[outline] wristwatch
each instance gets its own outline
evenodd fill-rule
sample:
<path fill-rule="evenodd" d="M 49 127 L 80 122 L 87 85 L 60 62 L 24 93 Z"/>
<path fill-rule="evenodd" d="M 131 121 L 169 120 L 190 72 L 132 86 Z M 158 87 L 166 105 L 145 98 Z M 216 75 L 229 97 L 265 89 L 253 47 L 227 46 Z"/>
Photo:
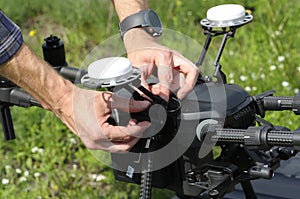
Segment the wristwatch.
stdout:
<path fill-rule="evenodd" d="M 121 38 L 123 39 L 124 35 L 127 31 L 131 29 L 140 27 L 142 28 L 149 34 L 153 37 L 159 37 L 162 33 L 162 24 L 160 19 L 156 13 L 152 10 L 143 10 L 135 14 L 129 16 L 124 19 L 119 25 Z"/>

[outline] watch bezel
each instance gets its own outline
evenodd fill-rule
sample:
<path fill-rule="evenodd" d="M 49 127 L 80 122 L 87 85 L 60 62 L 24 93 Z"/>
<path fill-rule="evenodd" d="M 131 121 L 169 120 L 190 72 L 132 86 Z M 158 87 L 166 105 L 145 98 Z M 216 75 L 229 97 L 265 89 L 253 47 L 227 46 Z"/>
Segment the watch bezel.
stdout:
<path fill-rule="evenodd" d="M 161 36 L 162 32 L 162 24 L 160 19 L 158 15 L 152 10 L 143 10 L 135 14 L 129 16 L 124 19 L 119 25 L 121 37 L 123 39 L 124 36 L 127 31 L 134 28 L 142 28 L 149 34 L 153 37 L 157 37 Z M 130 24 L 132 20 L 132 23 L 140 20 L 136 18 L 137 17 L 141 17 L 140 22 L 139 24 L 134 24 L 130 25 Z M 153 24 L 154 21 L 157 24 Z"/>
<path fill-rule="evenodd" d="M 148 10 L 148 13 L 147 11 L 145 17 L 146 23 L 146 25 L 142 28 L 145 28 L 146 32 L 152 36 L 153 37 L 157 37 L 161 36 L 162 32 L 162 24 L 160 19 L 158 15 L 152 10 Z M 151 19 L 150 17 L 152 16 L 156 18 L 155 20 L 159 23 L 157 25 L 152 23 Z M 154 14 L 152 15 L 149 14 Z"/>

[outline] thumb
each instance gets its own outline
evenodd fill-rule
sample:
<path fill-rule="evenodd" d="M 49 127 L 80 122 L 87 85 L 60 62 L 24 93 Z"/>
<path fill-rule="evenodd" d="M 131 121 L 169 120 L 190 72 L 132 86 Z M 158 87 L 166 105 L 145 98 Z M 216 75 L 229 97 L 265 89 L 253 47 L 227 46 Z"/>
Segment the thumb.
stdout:
<path fill-rule="evenodd" d="M 112 106 L 112 109 L 119 109 L 125 112 L 140 112 L 144 110 L 150 106 L 150 102 L 145 100 L 143 101 L 139 101 L 135 100 L 132 98 L 128 98 L 122 97 L 116 94 L 113 94 L 111 106 Z"/>

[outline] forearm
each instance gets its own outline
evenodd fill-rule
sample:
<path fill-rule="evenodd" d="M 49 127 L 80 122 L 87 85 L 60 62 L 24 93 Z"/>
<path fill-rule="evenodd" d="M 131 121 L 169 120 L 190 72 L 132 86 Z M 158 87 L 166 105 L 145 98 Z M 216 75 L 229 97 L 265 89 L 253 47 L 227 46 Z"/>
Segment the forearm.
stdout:
<path fill-rule="evenodd" d="M 136 13 L 142 10 L 149 9 L 149 7 L 148 0 L 112 0 L 112 1 L 114 5 L 120 21 L 121 21 L 127 17 L 128 16 Z"/>
<path fill-rule="evenodd" d="M 68 81 L 63 78 L 43 60 L 30 50 L 26 44 L 23 44 L 16 54 L 8 61 L 0 66 L 0 74 L 5 77 L 12 81 L 32 95 L 35 99 L 39 101 L 44 108 L 54 111 L 61 108 L 59 101 L 68 93 L 72 92 L 73 87 L 72 83 Z"/>

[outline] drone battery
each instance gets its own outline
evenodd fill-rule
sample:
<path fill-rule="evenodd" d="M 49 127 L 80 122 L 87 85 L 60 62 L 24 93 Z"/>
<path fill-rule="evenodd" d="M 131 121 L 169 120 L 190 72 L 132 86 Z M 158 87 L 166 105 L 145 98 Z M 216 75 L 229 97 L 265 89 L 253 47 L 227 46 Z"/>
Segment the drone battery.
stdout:
<path fill-rule="evenodd" d="M 248 107 L 252 107 L 252 99 L 248 93 L 242 88 L 237 85 L 233 84 L 222 84 L 211 82 L 196 85 L 194 89 L 193 94 L 188 95 L 181 103 L 182 105 L 182 120 L 198 120 L 199 122 L 206 119 L 215 119 L 224 122 L 227 127 L 239 127 L 241 118 L 245 118 L 246 124 L 245 124 L 239 128 L 243 128 L 245 126 L 249 126 L 254 122 L 253 114 Z M 198 110 L 195 110 L 195 103 L 198 107 Z"/>

